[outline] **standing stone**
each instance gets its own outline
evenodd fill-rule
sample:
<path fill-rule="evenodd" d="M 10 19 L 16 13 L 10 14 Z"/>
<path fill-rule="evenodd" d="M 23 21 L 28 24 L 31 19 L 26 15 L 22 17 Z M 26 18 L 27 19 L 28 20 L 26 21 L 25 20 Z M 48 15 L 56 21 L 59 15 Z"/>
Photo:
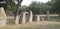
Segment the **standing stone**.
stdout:
<path fill-rule="evenodd" d="M 0 7 L 0 27 L 4 27 L 6 24 L 6 14 L 3 7 Z"/>
<path fill-rule="evenodd" d="M 15 23 L 16 25 L 19 24 L 19 15 L 17 15 L 16 18 Z"/>
<path fill-rule="evenodd" d="M 50 18 L 49 13 L 50 15 L 49 10 L 47 10 L 47 18 L 49 22 Z"/>
<path fill-rule="evenodd" d="M 25 23 L 25 13 L 23 11 L 23 14 L 22 23 Z"/>
<path fill-rule="evenodd" d="M 29 22 L 32 22 L 33 16 L 33 14 L 31 10 L 30 13 Z"/>
<path fill-rule="evenodd" d="M 26 14 L 28 14 L 28 12 L 23 12 L 23 14 L 22 23 L 25 23 L 26 21 Z"/>
<path fill-rule="evenodd" d="M 40 16 L 38 14 L 37 16 L 37 22 L 41 21 L 40 20 Z"/>

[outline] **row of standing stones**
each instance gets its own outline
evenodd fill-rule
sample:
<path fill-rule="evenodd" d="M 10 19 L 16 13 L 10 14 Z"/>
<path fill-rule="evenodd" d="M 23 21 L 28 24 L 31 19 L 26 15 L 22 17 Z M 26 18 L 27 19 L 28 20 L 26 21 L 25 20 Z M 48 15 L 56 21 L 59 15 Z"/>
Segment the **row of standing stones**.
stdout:
<path fill-rule="evenodd" d="M 0 7 L 0 27 L 2 27 L 6 26 L 6 23 L 7 17 L 3 7 Z M 26 14 L 28 14 L 28 12 L 23 12 L 22 15 L 22 21 L 20 22 L 25 23 L 26 21 L 25 22 L 26 19 Z M 29 22 L 32 22 L 33 16 L 32 10 L 31 12 L 30 10 L 29 18 Z M 19 24 L 19 18 L 18 15 L 15 21 L 15 24 Z M 40 18 L 38 14 L 37 16 L 37 22 L 41 21 L 40 20 Z"/>
<path fill-rule="evenodd" d="M 26 23 L 27 18 L 29 22 L 32 22 L 33 16 L 32 11 L 30 11 L 30 14 L 27 12 L 22 12 L 19 17 L 18 15 L 16 18 L 15 24 L 19 24 L 19 18 L 21 23 L 23 23 L 21 24 Z M 28 14 L 30 15 L 26 15 L 27 14 Z M 28 16 L 29 16 L 29 17 L 28 18 Z"/>

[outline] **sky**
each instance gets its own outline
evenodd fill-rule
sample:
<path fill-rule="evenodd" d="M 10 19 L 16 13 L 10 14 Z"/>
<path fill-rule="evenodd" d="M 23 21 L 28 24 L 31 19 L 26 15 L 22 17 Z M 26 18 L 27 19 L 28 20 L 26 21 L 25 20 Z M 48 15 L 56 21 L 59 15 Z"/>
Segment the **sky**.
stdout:
<path fill-rule="evenodd" d="M 22 5 L 23 7 L 23 5 L 30 6 L 28 5 L 35 1 L 40 2 L 46 3 L 47 2 L 52 0 L 23 0 Z"/>

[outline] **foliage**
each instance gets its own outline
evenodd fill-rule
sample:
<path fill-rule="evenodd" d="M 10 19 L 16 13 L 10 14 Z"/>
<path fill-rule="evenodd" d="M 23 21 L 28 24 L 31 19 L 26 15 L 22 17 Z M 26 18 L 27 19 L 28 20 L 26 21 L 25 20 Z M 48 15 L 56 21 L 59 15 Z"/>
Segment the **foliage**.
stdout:
<path fill-rule="evenodd" d="M 46 14 L 47 9 L 48 10 L 51 10 L 53 8 L 53 4 L 52 6 L 51 2 L 44 3 L 38 2 L 32 2 L 32 4 L 29 4 L 31 5 L 27 7 L 27 11 L 28 11 L 32 10 L 33 14 Z"/>
<path fill-rule="evenodd" d="M 60 13 L 60 1 L 59 3 L 60 0 L 52 0 L 46 3 L 38 2 L 36 2 L 36 1 L 31 3 L 29 6 L 21 6 L 19 12 L 19 13 L 25 11 L 30 11 L 30 9 L 33 13 L 34 14 L 46 14 L 46 11 L 49 10 L 50 10 L 51 15 L 52 14 L 56 14 L 56 13 L 60 14 L 59 11 Z M 15 1 L 18 1 L 16 0 L 7 0 L 9 1 L 6 0 L 6 3 L 4 4 L 0 4 L 1 7 L 1 5 L 5 8 L 6 14 L 14 14 L 16 10 L 16 5 L 17 5 Z"/>
<path fill-rule="evenodd" d="M 7 3 L 0 3 L 3 8 L 4 6 L 4 8 L 6 12 L 6 14 L 14 14 L 14 13 L 16 9 L 16 5 L 14 1 L 13 0 L 9 0 L 7 1 L 5 2 Z"/>
<path fill-rule="evenodd" d="M 30 11 L 30 9 L 33 13 L 34 14 L 38 14 L 42 13 L 43 6 L 42 8 L 43 3 L 37 2 L 39 3 L 35 2 L 32 2 L 32 4 L 29 4 L 31 5 L 27 7 L 27 10 Z"/>
<path fill-rule="evenodd" d="M 60 15 L 60 0 L 52 0 L 54 6 L 53 10 L 54 8 L 54 11 Z"/>

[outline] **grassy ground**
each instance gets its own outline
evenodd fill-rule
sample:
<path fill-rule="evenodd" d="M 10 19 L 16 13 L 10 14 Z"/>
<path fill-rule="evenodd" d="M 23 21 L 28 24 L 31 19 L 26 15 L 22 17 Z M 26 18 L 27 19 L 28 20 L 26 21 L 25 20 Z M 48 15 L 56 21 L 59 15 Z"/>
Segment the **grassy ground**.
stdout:
<path fill-rule="evenodd" d="M 7 25 L 4 27 L 0 27 L 0 29 L 60 29 L 60 17 L 52 17 L 51 16 L 50 21 L 40 21 L 39 23 L 35 22 L 22 24 L 16 25 L 14 25 L 14 22 L 16 20 L 8 20 L 7 23 L 9 24 L 10 22 L 11 25 Z M 12 23 L 13 23 L 13 24 L 12 24 Z"/>
<path fill-rule="evenodd" d="M 56 16 L 58 17 L 53 17 L 49 18 L 52 20 L 50 21 L 56 21 L 60 22 L 60 17 Z"/>
<path fill-rule="evenodd" d="M 36 23 L 38 22 L 28 23 L 16 25 L 8 25 L 5 27 L 1 27 L 0 29 L 60 29 L 60 22 L 52 22 L 46 21 L 44 22 L 46 23 L 42 22 Z"/>

